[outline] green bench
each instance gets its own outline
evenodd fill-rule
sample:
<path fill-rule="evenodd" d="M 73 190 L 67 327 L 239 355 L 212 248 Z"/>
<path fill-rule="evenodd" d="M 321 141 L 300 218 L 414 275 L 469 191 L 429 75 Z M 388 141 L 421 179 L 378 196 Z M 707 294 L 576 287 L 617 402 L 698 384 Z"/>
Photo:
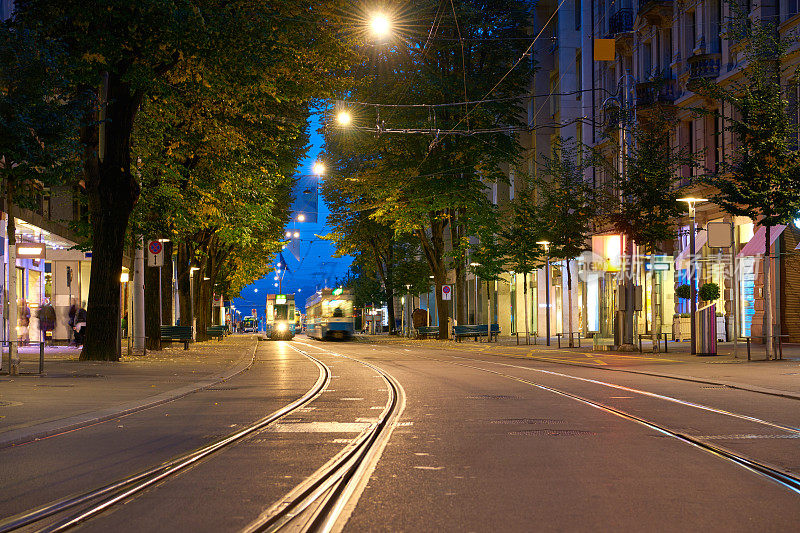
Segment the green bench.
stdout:
<path fill-rule="evenodd" d="M 439 336 L 439 326 L 424 326 L 422 327 L 416 328 L 417 336 L 419 338 L 426 338 L 429 336 Z"/>
<path fill-rule="evenodd" d="M 211 338 L 216 338 L 221 341 L 224 337 L 226 333 L 226 326 L 216 325 L 218 326 L 210 326 L 206 328 L 207 335 Z"/>
<path fill-rule="evenodd" d="M 491 337 L 494 337 L 495 342 L 500 332 L 499 324 L 492 324 L 490 331 L 488 325 L 484 324 L 480 324 L 476 325 L 458 325 L 453 327 L 453 335 L 456 340 L 460 342 L 465 337 L 473 337 L 476 342 L 478 337 L 487 336 L 487 338 L 491 332 Z"/>
<path fill-rule="evenodd" d="M 184 350 L 188 350 L 188 343 L 193 340 L 192 330 L 192 326 L 176 326 L 162 325 L 160 333 L 161 337 L 161 341 L 178 342 L 184 342 Z"/>

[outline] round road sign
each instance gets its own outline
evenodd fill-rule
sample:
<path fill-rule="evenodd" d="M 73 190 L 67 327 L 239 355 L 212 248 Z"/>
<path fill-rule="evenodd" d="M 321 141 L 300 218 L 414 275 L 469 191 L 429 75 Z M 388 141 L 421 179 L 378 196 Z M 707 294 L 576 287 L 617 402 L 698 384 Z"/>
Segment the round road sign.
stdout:
<path fill-rule="evenodd" d="M 447 294 L 451 292 L 451 289 L 449 285 L 444 285 L 442 288 L 442 292 L 445 294 Z"/>
<path fill-rule="evenodd" d="M 153 255 L 157 255 L 161 253 L 163 248 L 163 246 L 161 242 L 157 241 L 151 241 L 148 246 L 149 250 Z"/>

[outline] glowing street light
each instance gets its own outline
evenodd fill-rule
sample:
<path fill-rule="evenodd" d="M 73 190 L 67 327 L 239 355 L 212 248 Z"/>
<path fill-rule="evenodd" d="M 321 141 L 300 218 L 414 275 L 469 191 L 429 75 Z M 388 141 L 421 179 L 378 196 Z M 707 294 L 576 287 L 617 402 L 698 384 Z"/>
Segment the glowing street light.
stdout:
<path fill-rule="evenodd" d="M 339 125 L 344 126 L 349 126 L 352 122 L 352 117 L 351 112 L 344 110 L 338 112 L 336 119 Z"/>
<path fill-rule="evenodd" d="M 302 213 L 297 216 L 297 220 L 300 222 L 304 222 L 306 218 L 304 214 L 303 215 Z"/>
<path fill-rule="evenodd" d="M 321 162 L 315 162 L 312 168 L 314 174 L 319 175 L 320 175 L 324 174 L 326 169 L 325 165 Z"/>
<path fill-rule="evenodd" d="M 373 35 L 380 38 L 385 37 L 390 33 L 391 27 L 391 23 L 388 17 L 382 13 L 374 13 L 370 21 L 370 29 Z"/>
<path fill-rule="evenodd" d="M 294 232 L 293 237 L 295 238 L 299 238 L 300 236 L 299 232 Z"/>
<path fill-rule="evenodd" d="M 289 231 L 287 231 L 285 235 L 287 238 L 291 238 L 291 232 Z"/>

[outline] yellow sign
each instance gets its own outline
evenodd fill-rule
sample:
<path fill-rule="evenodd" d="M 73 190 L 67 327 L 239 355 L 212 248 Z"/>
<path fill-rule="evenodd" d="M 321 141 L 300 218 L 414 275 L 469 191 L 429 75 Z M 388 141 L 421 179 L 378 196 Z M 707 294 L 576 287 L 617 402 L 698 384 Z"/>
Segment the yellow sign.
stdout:
<path fill-rule="evenodd" d="M 594 50 L 593 55 L 595 61 L 615 61 L 615 39 L 594 39 Z"/>

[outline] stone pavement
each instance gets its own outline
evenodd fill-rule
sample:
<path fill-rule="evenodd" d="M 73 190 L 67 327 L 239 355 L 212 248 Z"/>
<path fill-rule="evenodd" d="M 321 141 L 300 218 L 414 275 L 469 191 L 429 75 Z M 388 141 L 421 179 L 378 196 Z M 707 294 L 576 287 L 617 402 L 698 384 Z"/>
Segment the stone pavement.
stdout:
<path fill-rule="evenodd" d="M 124 357 L 122 362 L 78 361 L 80 349 L 71 347 L 46 347 L 44 373 L 40 375 L 32 373 L 38 368 L 39 347 L 35 346 L 21 347 L 22 376 L 0 376 L 0 448 L 59 433 L 147 408 L 186 395 L 224 380 L 246 369 L 252 364 L 257 341 L 254 335 L 232 335 L 221 341 L 210 341 L 191 345 L 188 351 L 179 342 L 161 351 L 149 351 L 145 357 Z"/>
<path fill-rule="evenodd" d="M 520 336 L 520 346 L 515 337 L 501 336 L 497 342 L 474 341 L 466 338 L 463 342 L 413 339 L 378 335 L 374 336 L 358 335 L 357 339 L 363 342 L 427 346 L 490 355 L 529 359 L 565 365 L 596 368 L 610 371 L 645 374 L 718 385 L 781 396 L 800 400 L 800 344 L 783 344 L 783 360 L 764 361 L 764 345 L 751 345 L 752 361 L 748 361 L 745 343 L 739 343 L 737 357 L 732 354 L 733 343 L 719 343 L 717 356 L 705 357 L 691 355 L 688 342 L 669 342 L 668 353 L 653 353 L 650 341 L 643 343 L 643 352 L 593 351 L 590 340 L 581 339 L 581 347 L 568 348 L 562 338 L 562 347 L 558 349 L 556 337 L 551 339 L 551 346 L 546 346 L 544 339 L 538 338 L 538 344 L 525 345 L 524 337 Z"/>

